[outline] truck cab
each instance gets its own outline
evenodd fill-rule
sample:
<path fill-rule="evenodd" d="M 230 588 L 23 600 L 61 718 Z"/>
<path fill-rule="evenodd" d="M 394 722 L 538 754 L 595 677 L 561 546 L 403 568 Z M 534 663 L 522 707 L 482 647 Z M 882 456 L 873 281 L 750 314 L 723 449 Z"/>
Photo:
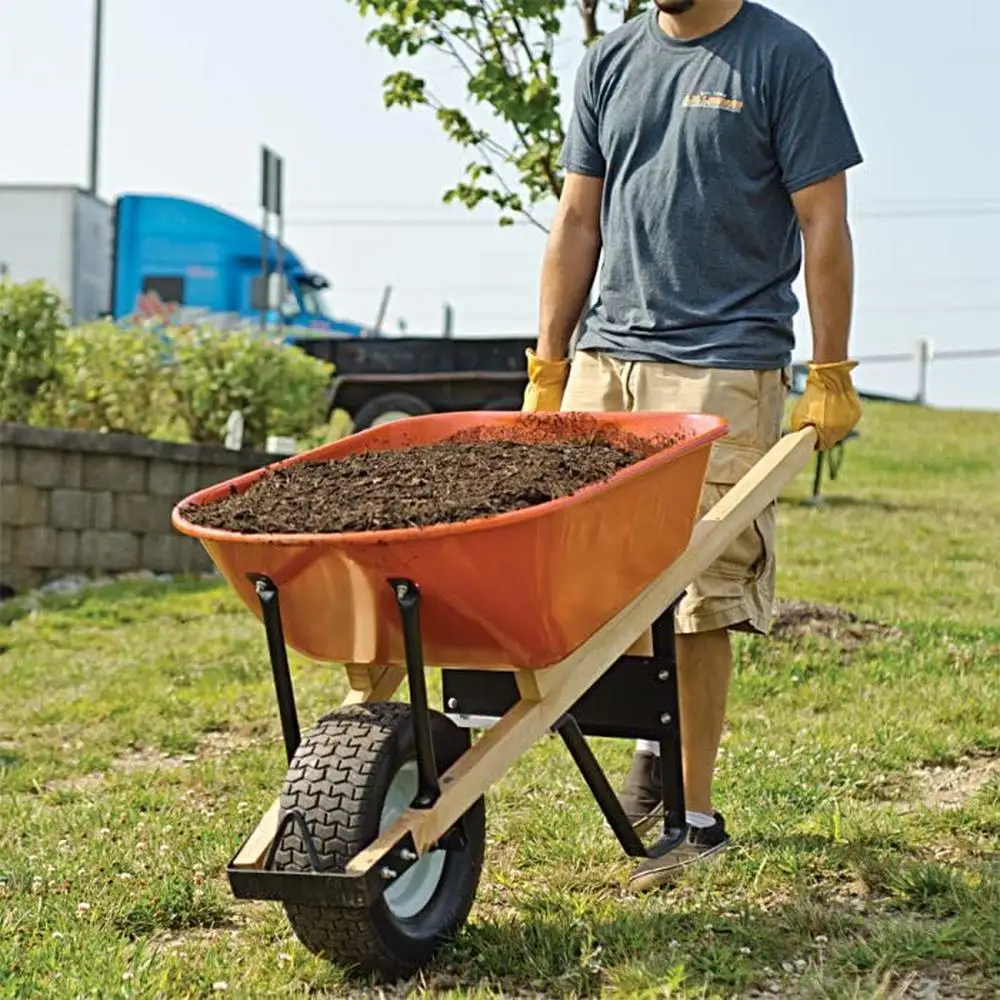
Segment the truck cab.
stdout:
<path fill-rule="evenodd" d="M 256 320 L 266 311 L 268 324 L 292 328 L 299 334 L 309 332 L 351 337 L 363 334 L 362 327 L 334 319 L 322 296 L 329 284 L 322 275 L 309 271 L 294 252 L 270 239 L 263 241 L 260 229 L 217 208 L 188 199 L 155 195 L 126 194 L 118 199 L 115 215 L 113 258 L 114 262 L 111 310 L 115 320 L 132 317 L 231 318 L 235 320 Z"/>
<path fill-rule="evenodd" d="M 116 320 L 153 319 L 168 322 L 209 321 L 218 327 L 241 321 L 259 321 L 262 315 L 283 340 L 333 365 L 335 373 L 327 398 L 327 418 L 337 409 L 347 412 L 356 430 L 409 416 L 445 411 L 487 409 L 519 409 L 526 379 L 524 352 L 535 338 L 512 336 L 454 339 L 447 331 L 440 340 L 424 336 L 383 337 L 357 324 L 335 319 L 324 299 L 327 280 L 307 267 L 292 250 L 264 237 L 260 228 L 214 207 L 184 198 L 128 193 L 117 201 L 113 241 L 112 315 Z"/>

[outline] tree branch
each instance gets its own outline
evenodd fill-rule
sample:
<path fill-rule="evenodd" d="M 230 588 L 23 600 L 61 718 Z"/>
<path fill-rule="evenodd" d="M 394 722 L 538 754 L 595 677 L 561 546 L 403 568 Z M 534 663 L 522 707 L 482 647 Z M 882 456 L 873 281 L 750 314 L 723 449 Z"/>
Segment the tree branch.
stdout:
<path fill-rule="evenodd" d="M 599 0 L 579 0 L 579 8 L 583 23 L 585 39 L 585 44 L 588 44 L 599 38 L 601 33 L 597 21 L 597 12 Z M 629 0 L 630 5 L 638 0 Z"/>
<path fill-rule="evenodd" d="M 481 151 L 484 160 L 493 171 L 491 176 L 495 177 L 508 195 L 512 196 L 516 196 L 515 192 L 492 161 L 486 151 Z M 534 216 L 531 211 L 522 206 L 520 209 L 521 214 L 525 216 L 530 223 L 534 225 L 542 231 L 548 233 L 549 229 Z"/>
<path fill-rule="evenodd" d="M 623 21 L 626 22 L 630 21 L 640 13 L 642 9 L 642 4 L 641 0 L 627 0 L 627 2 L 624 13 Z"/>

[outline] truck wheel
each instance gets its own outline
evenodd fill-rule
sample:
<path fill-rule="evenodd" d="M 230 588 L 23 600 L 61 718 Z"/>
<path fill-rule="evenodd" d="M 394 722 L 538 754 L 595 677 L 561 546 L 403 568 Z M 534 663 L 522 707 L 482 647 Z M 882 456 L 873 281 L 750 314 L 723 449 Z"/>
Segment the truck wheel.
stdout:
<path fill-rule="evenodd" d="M 406 393 L 388 393 L 371 399 L 359 409 L 354 419 L 354 431 L 356 432 L 408 417 L 426 415 L 433 412 L 432 408 L 420 398 Z"/>
<path fill-rule="evenodd" d="M 410 705 L 394 703 L 375 703 L 342 708 L 322 718 L 305 738 L 291 761 L 281 796 L 281 810 L 297 809 L 303 817 L 321 862 L 343 872 L 348 861 L 370 843 L 412 803 L 417 790 L 416 755 Z M 462 927 L 472 907 L 483 863 L 485 839 L 485 803 L 481 797 L 463 817 L 466 845 L 461 849 L 450 847 L 428 852 L 399 878 L 369 907 L 346 904 L 283 904 L 295 934 L 307 949 L 331 962 L 395 979 L 408 977 L 430 961 L 442 945 Z M 438 770 L 443 773 L 470 745 L 470 735 L 439 712 L 431 711 L 432 733 Z M 307 850 L 296 824 L 289 824 L 276 850 L 274 867 L 288 871 L 311 871 Z"/>

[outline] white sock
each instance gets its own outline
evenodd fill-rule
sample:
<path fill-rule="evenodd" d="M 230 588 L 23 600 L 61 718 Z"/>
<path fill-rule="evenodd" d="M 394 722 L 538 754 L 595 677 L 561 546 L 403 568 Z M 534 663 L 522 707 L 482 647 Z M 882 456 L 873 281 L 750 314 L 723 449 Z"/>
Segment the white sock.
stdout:
<path fill-rule="evenodd" d="M 689 826 L 702 829 L 710 828 L 715 825 L 715 817 L 704 813 L 698 812 L 686 811 L 686 821 Z"/>
<path fill-rule="evenodd" d="M 642 740 L 636 740 L 636 752 L 643 752 L 650 753 L 658 757 L 660 756 L 660 745 L 658 741 Z"/>

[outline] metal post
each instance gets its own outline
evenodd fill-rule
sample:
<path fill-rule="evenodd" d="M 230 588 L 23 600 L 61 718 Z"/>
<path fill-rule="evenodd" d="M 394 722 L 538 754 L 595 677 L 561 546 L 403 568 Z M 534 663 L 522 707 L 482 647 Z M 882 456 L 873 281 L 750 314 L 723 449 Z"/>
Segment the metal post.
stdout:
<path fill-rule="evenodd" d="M 380 336 L 387 311 L 392 292 L 392 285 L 387 285 L 383 291 L 378 310 L 372 331 L 373 336 Z"/>
<path fill-rule="evenodd" d="M 917 401 L 920 405 L 926 405 L 927 397 L 929 366 L 931 355 L 930 344 L 927 339 L 921 339 L 918 344 L 917 356 L 918 364 L 918 378 Z"/>
<path fill-rule="evenodd" d="M 267 314 L 270 303 L 270 294 L 268 259 L 268 239 L 269 211 L 265 208 L 262 213 L 261 236 L 261 258 L 262 296 L 260 319 L 260 326 L 262 333 L 266 331 L 267 321 Z"/>
<path fill-rule="evenodd" d="M 97 196 L 99 162 L 101 73 L 102 65 L 103 19 L 103 0 L 94 0 L 94 17 L 92 63 L 91 98 L 89 188 L 91 195 Z"/>
<path fill-rule="evenodd" d="M 286 646 L 284 641 L 279 602 L 278 589 L 270 579 L 260 576 L 251 576 L 262 610 L 269 655 L 275 687 L 287 759 L 291 761 L 301 741 Z"/>
<path fill-rule="evenodd" d="M 263 294 L 261 304 L 260 325 L 262 333 L 266 330 L 267 314 L 270 304 L 270 294 L 268 258 L 268 233 L 270 214 L 273 208 L 272 193 L 272 176 L 273 162 L 271 152 L 266 146 L 261 146 L 261 206 L 262 212 L 261 235 L 261 273 Z"/>
<path fill-rule="evenodd" d="M 275 157 L 274 168 L 275 173 L 274 184 L 275 212 L 277 216 L 276 272 L 278 279 L 278 302 L 279 314 L 285 287 L 283 272 L 283 251 L 284 227 L 282 185 L 282 177 L 283 161 Z M 281 320 L 279 315 L 279 324 Z"/>
<path fill-rule="evenodd" d="M 419 612 L 420 598 L 418 587 L 411 581 L 397 578 L 388 581 L 394 592 L 401 616 L 410 700 L 418 769 L 418 792 L 413 804 L 413 808 L 429 808 L 440 796 L 440 788 L 432 738 L 429 705 L 424 668 Z"/>
<path fill-rule="evenodd" d="M 822 481 L 822 477 L 825 454 L 824 452 L 818 452 L 816 456 L 812 497 L 813 501 L 818 501 L 820 497 Z"/>

